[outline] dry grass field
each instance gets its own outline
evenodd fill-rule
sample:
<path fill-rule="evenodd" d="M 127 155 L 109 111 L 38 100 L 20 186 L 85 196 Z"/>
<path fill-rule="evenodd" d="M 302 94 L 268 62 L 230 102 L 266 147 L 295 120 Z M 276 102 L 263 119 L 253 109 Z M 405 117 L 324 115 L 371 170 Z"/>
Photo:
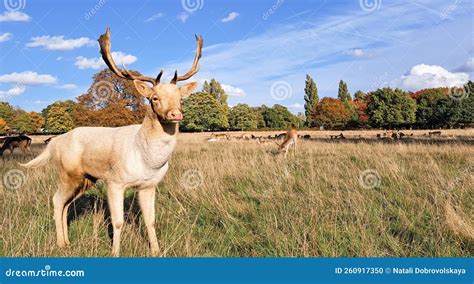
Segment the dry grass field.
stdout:
<path fill-rule="evenodd" d="M 180 134 L 169 172 L 157 189 L 157 216 L 156 225 L 162 256 L 395 256 L 474 256 L 474 148 L 472 144 L 364 143 L 337 143 L 300 140 L 297 153 L 290 152 L 287 159 L 273 154 L 277 145 L 262 145 L 249 141 L 231 141 L 208 143 L 203 140 L 210 133 L 200 134 Z M 43 148 L 42 137 L 35 137 L 32 153 L 25 155 L 18 153 L 0 158 L 2 185 L 0 196 L 0 256 L 110 256 L 111 246 L 109 212 L 107 208 L 104 185 L 100 183 L 72 205 L 69 213 L 71 247 L 61 250 L 56 247 L 52 203 L 51 199 L 57 187 L 55 170 L 51 166 L 26 171 L 16 164 L 34 158 Z M 122 237 L 122 256 L 148 256 L 148 241 L 134 191 L 130 189 L 126 195 L 126 223 Z M 455 130 L 451 135 L 474 137 L 473 130 Z M 357 135 L 375 136 L 375 132 L 345 132 L 348 136 Z M 417 137 L 428 131 L 414 131 Z M 316 132 L 324 137 L 330 133 Z"/>

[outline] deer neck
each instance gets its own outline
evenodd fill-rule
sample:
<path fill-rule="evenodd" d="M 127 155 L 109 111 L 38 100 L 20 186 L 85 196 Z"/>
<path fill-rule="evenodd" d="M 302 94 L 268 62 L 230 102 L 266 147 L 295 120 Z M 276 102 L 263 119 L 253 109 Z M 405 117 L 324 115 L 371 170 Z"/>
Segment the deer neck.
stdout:
<path fill-rule="evenodd" d="M 160 122 L 156 114 L 148 107 L 145 117 L 137 135 L 136 143 L 140 152 L 142 153 L 146 164 L 153 168 L 158 168 L 164 165 L 170 158 L 176 144 L 176 137 L 178 133 L 179 125 L 178 123 L 164 123 Z"/>

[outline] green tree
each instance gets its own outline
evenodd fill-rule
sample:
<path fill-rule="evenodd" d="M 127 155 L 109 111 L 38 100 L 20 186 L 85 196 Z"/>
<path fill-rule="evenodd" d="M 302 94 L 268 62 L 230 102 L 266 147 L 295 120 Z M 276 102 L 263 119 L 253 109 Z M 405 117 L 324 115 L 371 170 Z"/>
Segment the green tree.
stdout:
<path fill-rule="evenodd" d="M 213 131 L 227 129 L 228 127 L 228 119 L 222 106 L 214 96 L 206 92 L 200 92 L 189 95 L 189 97 L 184 100 L 183 107 L 183 111 L 184 119 L 180 126 L 183 131 Z"/>
<path fill-rule="evenodd" d="M 347 84 L 342 80 L 340 80 L 338 91 L 338 99 L 343 102 L 351 101 L 352 100 L 350 94 L 348 90 Z"/>
<path fill-rule="evenodd" d="M 203 92 L 206 92 L 210 94 L 218 101 L 221 106 L 221 109 L 224 111 L 227 121 L 230 113 L 230 108 L 228 105 L 228 101 L 227 103 L 228 96 L 225 91 L 221 85 L 217 80 L 213 79 L 208 83 L 206 80 L 203 85 Z"/>
<path fill-rule="evenodd" d="M 363 91 L 359 90 L 357 91 L 356 91 L 354 95 L 354 99 L 364 101 L 366 99 L 366 95 Z"/>
<path fill-rule="evenodd" d="M 57 101 L 49 105 L 45 108 L 41 112 L 44 119 L 44 129 L 49 132 L 57 133 L 66 132 L 70 130 L 75 127 L 74 117 L 76 110 L 76 103 L 71 100 L 64 101 Z M 58 113 L 67 113 L 66 117 L 63 121 L 58 116 L 57 118 Z M 50 110 L 54 107 L 56 112 L 52 115 L 49 114 Z M 73 118 L 73 122 L 72 126 L 70 125 L 69 118 Z M 59 125 L 61 122 L 65 122 L 66 124 L 64 127 Z M 80 115 L 84 115 L 83 111 Z"/>
<path fill-rule="evenodd" d="M 262 129 L 266 128 L 266 126 L 262 111 L 264 110 L 262 109 L 267 107 L 264 105 L 260 106 L 262 107 L 252 107 L 252 109 L 254 112 L 256 116 L 257 122 L 257 127 L 258 129 Z"/>
<path fill-rule="evenodd" d="M 306 121 L 306 125 L 310 127 L 313 126 L 313 118 L 319 101 L 318 90 L 316 84 L 312 78 L 309 74 L 306 75 L 305 88 L 305 93 L 304 97 L 305 105 L 304 103 Z"/>
<path fill-rule="evenodd" d="M 298 126 L 298 119 L 284 106 L 276 104 L 271 108 L 264 106 L 262 106 L 262 114 L 267 128 L 280 129 L 285 129 Z"/>
<path fill-rule="evenodd" d="M 68 131 L 74 128 L 74 122 L 72 113 L 68 109 L 66 104 L 59 102 L 52 105 L 47 112 L 46 122 L 47 120 L 46 130 L 51 133 L 63 133 Z"/>
<path fill-rule="evenodd" d="M 16 114 L 11 123 L 12 128 L 20 132 L 25 133 L 34 133 L 35 131 L 35 124 L 29 113 L 26 112 L 22 110 L 18 110 L 17 109 Z"/>
<path fill-rule="evenodd" d="M 232 108 L 230 112 L 229 121 L 230 128 L 233 130 L 253 130 L 257 129 L 258 124 L 257 115 L 253 109 L 246 104 L 238 104 Z"/>
<path fill-rule="evenodd" d="M 367 113 L 369 116 L 369 124 L 374 127 L 395 128 L 406 127 L 411 125 L 415 122 L 416 116 L 416 103 L 407 93 L 399 89 L 383 88 L 369 94 L 367 109 Z"/>
<path fill-rule="evenodd" d="M 7 102 L 0 102 L 0 118 L 3 118 L 7 124 L 11 124 L 15 115 L 15 111 L 13 107 Z"/>

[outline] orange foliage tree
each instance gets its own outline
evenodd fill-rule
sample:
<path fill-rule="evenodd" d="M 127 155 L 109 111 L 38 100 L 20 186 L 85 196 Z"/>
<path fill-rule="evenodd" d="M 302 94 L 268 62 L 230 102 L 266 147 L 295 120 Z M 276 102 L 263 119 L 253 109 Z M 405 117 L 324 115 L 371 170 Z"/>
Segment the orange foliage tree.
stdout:
<path fill-rule="evenodd" d="M 350 119 L 351 115 L 349 111 L 344 104 L 344 103 L 337 99 L 325 97 L 318 104 L 314 116 L 314 120 L 316 125 L 323 126 L 329 128 L 341 128 L 345 126 Z"/>

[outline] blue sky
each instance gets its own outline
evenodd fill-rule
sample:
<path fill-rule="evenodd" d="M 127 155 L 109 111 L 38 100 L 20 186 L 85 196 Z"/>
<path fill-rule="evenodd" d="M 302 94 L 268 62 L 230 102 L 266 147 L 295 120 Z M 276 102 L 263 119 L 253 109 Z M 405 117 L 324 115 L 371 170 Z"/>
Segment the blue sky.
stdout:
<path fill-rule="evenodd" d="M 339 79 L 345 80 L 352 94 L 357 90 L 369 91 L 384 86 L 400 87 L 407 90 L 441 86 L 459 86 L 474 76 L 473 1 L 448 0 L 440 1 L 399 1 L 377 0 L 331 1 L 290 0 L 236 1 L 189 0 L 177 1 L 130 1 L 108 0 L 82 1 L 54 1 L 11 0 L 4 1 L 0 16 L 0 99 L 28 110 L 38 111 L 57 100 L 72 99 L 89 89 L 93 74 L 104 68 L 99 55 L 96 39 L 110 25 L 112 47 L 117 63 L 125 62 L 129 69 L 137 70 L 146 75 L 155 76 L 162 67 L 168 79 L 176 68 L 183 73 L 191 66 L 195 49 L 194 33 L 204 36 L 204 46 L 200 72 L 193 79 L 200 82 L 214 77 L 223 84 L 228 92 L 230 105 L 241 103 L 255 105 L 279 103 L 288 106 L 294 113 L 302 111 L 305 74 L 311 74 L 317 83 L 320 97 L 336 97 Z"/>

